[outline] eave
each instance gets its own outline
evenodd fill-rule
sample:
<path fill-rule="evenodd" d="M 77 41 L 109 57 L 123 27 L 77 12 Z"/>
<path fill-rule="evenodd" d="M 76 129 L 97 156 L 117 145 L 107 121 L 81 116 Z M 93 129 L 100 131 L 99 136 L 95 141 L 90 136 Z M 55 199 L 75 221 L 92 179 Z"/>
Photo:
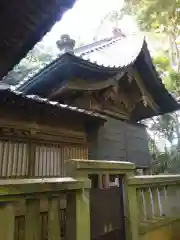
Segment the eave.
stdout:
<path fill-rule="evenodd" d="M 37 74 L 19 87 L 18 90 L 23 91 L 24 94 L 33 94 L 34 92 L 39 95 L 47 97 L 51 96 L 65 86 L 70 90 L 75 90 L 79 91 L 88 90 L 100 90 L 99 85 L 103 89 L 107 84 L 109 80 L 115 78 L 119 74 L 131 71 L 132 68 L 136 68 L 150 97 L 153 101 L 153 110 L 151 107 L 145 108 L 140 105 L 131 113 L 131 120 L 136 121 L 162 114 L 175 111 L 180 109 L 180 105 L 175 100 L 166 89 L 158 75 L 153 65 L 152 60 L 147 47 L 146 41 L 144 40 L 141 47 L 139 43 L 139 50 L 134 51 L 135 55 L 130 60 L 130 57 L 124 66 L 103 66 L 89 60 L 82 59 L 82 58 L 69 53 L 63 54 Z M 77 82 L 75 80 L 79 78 L 86 82 L 82 90 L 82 85 L 75 86 Z M 73 80 L 75 84 L 71 84 Z M 94 82 L 96 81 L 95 86 Z"/>
<path fill-rule="evenodd" d="M 7 75 L 8 71 L 10 71 L 33 47 L 45 34 L 49 31 L 56 21 L 60 20 L 62 16 L 65 11 L 73 6 L 75 0 L 60 0 L 62 1 L 50 0 L 46 1 L 40 0 L 33 1 L 29 0 L 18 0 L 18 4 L 16 1 L 7 0 L 0 3 L 0 31 L 1 35 L 0 40 L 0 79 Z"/>
<path fill-rule="evenodd" d="M 34 122 L 38 121 L 38 120 L 50 122 L 57 122 L 64 118 L 74 118 L 85 123 L 95 124 L 100 125 L 105 123 L 106 118 L 100 114 L 93 111 L 89 111 L 75 107 L 70 106 L 66 104 L 61 104 L 55 101 L 50 101 L 47 99 L 34 95 L 26 95 L 26 96 L 19 92 L 13 91 L 6 87 L 0 86 L 0 105 L 3 109 L 1 114 L 5 112 L 10 116 L 23 116 L 30 119 Z M 4 113 L 1 117 L 4 118 Z"/>

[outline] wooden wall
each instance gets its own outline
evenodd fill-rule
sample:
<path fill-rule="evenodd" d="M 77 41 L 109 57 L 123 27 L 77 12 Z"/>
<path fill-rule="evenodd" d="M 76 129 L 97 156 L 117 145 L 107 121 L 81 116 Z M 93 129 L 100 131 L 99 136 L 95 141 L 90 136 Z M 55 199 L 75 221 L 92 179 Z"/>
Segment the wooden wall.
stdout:
<path fill-rule="evenodd" d="M 138 168 L 149 168 L 151 164 L 151 159 L 148 148 L 148 142 L 146 129 L 141 125 L 136 124 L 136 125 L 129 124 L 113 118 L 108 117 L 106 122 L 104 126 L 100 127 L 98 134 L 92 131 L 91 133 L 91 137 L 89 140 L 89 159 L 110 160 L 123 161 L 127 161 L 134 162 Z"/>
<path fill-rule="evenodd" d="M 136 124 L 136 125 L 127 124 L 126 127 L 126 137 L 127 155 L 127 159 L 130 161 L 135 163 L 137 167 L 142 168 L 150 168 L 151 166 L 151 156 L 149 152 L 148 143 L 148 138 L 147 133 L 145 127 L 144 127 L 141 125 Z"/>
<path fill-rule="evenodd" d="M 32 126 L 29 124 L 19 122 L 15 124 L 13 121 L 9 125 L 5 124 L 0 124 L 0 178 L 21 177 L 55 177 L 66 176 L 66 161 L 73 158 L 76 159 L 88 159 L 88 148 L 86 142 L 86 134 L 82 129 L 76 130 L 68 128 L 69 129 L 61 128 L 52 128 L 40 126 Z"/>

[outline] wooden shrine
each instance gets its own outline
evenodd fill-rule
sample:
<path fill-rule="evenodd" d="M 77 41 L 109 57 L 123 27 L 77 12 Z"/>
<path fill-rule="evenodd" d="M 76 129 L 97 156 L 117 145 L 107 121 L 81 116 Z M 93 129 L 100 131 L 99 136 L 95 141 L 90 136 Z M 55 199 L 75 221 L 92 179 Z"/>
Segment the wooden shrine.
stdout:
<path fill-rule="evenodd" d="M 66 161 L 71 158 L 78 159 L 88 159 L 88 125 L 92 125 L 96 128 L 106 121 L 103 117 L 97 114 L 76 108 L 72 108 L 66 105 L 62 105 L 55 102 L 50 102 L 46 99 L 42 99 L 36 96 L 25 96 L 7 89 L 0 89 L 0 107 L 1 105 L 0 120 L 0 178 L 7 178 L 54 177 L 59 177 L 66 176 Z"/>
<path fill-rule="evenodd" d="M 145 39 L 140 36 L 116 36 L 76 49 L 73 48 L 75 43 L 68 35 L 63 35 L 57 43 L 57 45 L 61 52 L 57 59 L 52 62 L 30 79 L 22 82 L 17 86 L 17 90 L 23 92 L 23 94 L 36 94 L 40 96 L 66 104 L 99 113 L 107 117 L 107 123 L 95 134 L 90 130 L 89 151 L 89 159 L 117 160 L 134 162 L 138 168 L 145 169 L 150 168 L 151 163 L 151 159 L 148 148 L 147 134 L 144 126 L 139 124 L 141 120 L 174 111 L 179 109 L 179 105 L 166 89 L 156 71 L 149 53 Z"/>

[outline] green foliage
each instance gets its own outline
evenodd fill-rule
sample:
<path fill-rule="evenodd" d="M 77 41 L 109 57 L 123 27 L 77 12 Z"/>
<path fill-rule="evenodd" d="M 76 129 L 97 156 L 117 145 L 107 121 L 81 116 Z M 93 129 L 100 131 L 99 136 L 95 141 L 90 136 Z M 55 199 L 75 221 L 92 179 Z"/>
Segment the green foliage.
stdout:
<path fill-rule="evenodd" d="M 179 113 L 175 112 L 177 113 L 166 114 L 162 116 L 157 117 L 152 120 L 147 120 L 146 123 L 150 123 L 148 129 L 152 131 L 151 132 L 149 143 L 149 149 L 152 156 L 153 161 L 152 162 L 152 167 L 153 171 L 155 174 L 166 173 L 179 173 L 180 171 L 180 133 L 179 122 L 178 117 L 179 119 Z M 158 146 L 161 145 L 164 145 L 161 143 L 165 143 L 163 150 L 162 147 Z M 160 145 L 156 144 L 159 142 L 159 144 Z"/>
<path fill-rule="evenodd" d="M 180 130 L 179 123 L 180 115 L 179 111 L 174 113 L 166 114 L 162 116 L 158 116 L 151 120 L 147 120 L 145 124 L 148 125 L 148 129 L 149 129 L 151 133 L 149 142 L 150 148 L 150 152 L 152 155 L 153 161 L 152 166 L 154 174 L 167 173 L 180 173 Z M 175 96 L 180 96 L 180 73 L 172 69 L 169 62 L 166 51 L 160 55 L 153 56 L 153 63 L 155 64 L 156 68 L 160 75 L 166 87 L 170 92 L 175 94 Z M 157 140 L 162 144 L 163 141 L 165 144 L 164 149 L 161 149 L 158 147 Z"/>
<path fill-rule="evenodd" d="M 174 140 L 177 139 L 178 139 L 180 133 L 179 132 L 179 128 L 177 127 L 178 121 L 178 116 L 175 112 L 173 115 L 173 113 L 171 114 L 167 114 L 160 116 L 157 117 L 153 119 L 153 122 L 149 128 L 150 128 L 150 130 L 154 132 L 159 139 L 166 139 L 166 141 L 168 141 L 170 145 L 172 145 Z M 180 140 L 180 139 L 178 140 L 179 142 Z M 177 143 L 178 145 L 178 142 Z"/>
<path fill-rule="evenodd" d="M 166 52 L 161 51 L 161 53 L 153 57 L 153 62 L 167 89 L 176 96 L 180 96 L 180 52 L 176 40 L 180 34 L 180 0 L 176 0 L 172 1 L 168 0 L 125 0 L 125 4 L 123 9 L 108 13 L 102 21 L 101 25 L 107 20 L 112 23 L 112 22 L 116 25 L 119 20 L 122 19 L 123 15 L 133 15 L 137 20 L 139 27 L 143 31 L 161 34 L 163 33 L 162 44 L 165 40 L 169 45 L 168 51 Z M 180 135 L 179 120 L 180 116 L 179 112 L 156 117 L 152 120 L 145 121 L 151 133 L 149 143 L 150 151 L 154 160 L 153 163 L 153 169 L 155 173 L 165 173 L 180 172 Z M 164 141 L 168 146 L 165 145 L 163 151 L 159 149 L 159 147 L 156 141 L 157 137 L 160 142 Z"/>
<path fill-rule="evenodd" d="M 156 156 L 154 153 L 154 160 L 152 164 L 153 173 L 156 174 L 173 173 L 180 173 L 180 151 L 177 151 L 176 148 L 174 149 L 170 149 L 169 151 L 165 150 L 167 151 L 161 153 L 160 152 L 156 153 Z"/>
<path fill-rule="evenodd" d="M 146 31 L 151 31 L 155 32 L 166 33 L 167 37 L 167 41 L 169 42 L 169 59 L 171 65 L 176 67 L 177 71 L 180 71 L 180 51 L 178 45 L 176 41 L 180 34 L 180 0 L 173 0 L 175 1 L 167 0 L 141 0 L 135 1 L 131 0 L 126 0 L 126 8 L 130 10 L 128 11 L 135 16 L 137 20 L 141 30 Z"/>
<path fill-rule="evenodd" d="M 53 58 L 53 56 L 52 52 L 48 49 L 45 50 L 43 46 L 39 44 L 34 48 L 34 49 L 30 51 L 26 57 L 17 65 L 14 68 L 6 77 L 4 80 L 7 84 L 14 85 L 18 84 L 21 81 L 25 78 L 30 74 L 37 71 L 41 68 L 41 66 L 46 64 L 50 62 Z"/>
<path fill-rule="evenodd" d="M 19 64 L 15 66 L 13 70 L 5 77 L 4 82 L 11 85 L 15 85 L 22 81 L 23 80 L 29 75 L 34 73 L 40 70 L 41 68 L 42 67 L 51 62 L 55 57 L 55 55 L 51 48 L 46 46 L 45 48 L 41 42 L 35 46 Z M 79 47 L 84 45 L 84 41 L 82 39 L 78 38 L 76 42 L 76 47 Z"/>
<path fill-rule="evenodd" d="M 135 1 L 131 0 L 133 1 L 127 1 L 128 4 L 125 6 L 130 6 L 131 12 L 132 13 L 136 16 L 140 25 L 142 30 L 148 30 L 169 31 L 177 29 L 179 31 L 180 29 L 177 27 L 180 26 L 180 0 L 173 0 L 175 1 L 167 0 L 143 0 Z"/>
<path fill-rule="evenodd" d="M 153 62 L 156 67 L 157 71 L 161 73 L 162 73 L 167 70 L 169 69 L 169 63 L 168 59 L 164 56 L 163 55 L 159 55 L 155 57 L 153 57 Z"/>
<path fill-rule="evenodd" d="M 153 58 L 153 62 L 156 67 L 157 70 L 162 79 L 162 80 L 166 87 L 170 92 L 175 94 L 176 96 L 180 96 L 180 72 L 178 72 L 175 70 L 171 68 L 168 58 L 166 53 L 162 53 L 164 54 L 154 56 Z"/>

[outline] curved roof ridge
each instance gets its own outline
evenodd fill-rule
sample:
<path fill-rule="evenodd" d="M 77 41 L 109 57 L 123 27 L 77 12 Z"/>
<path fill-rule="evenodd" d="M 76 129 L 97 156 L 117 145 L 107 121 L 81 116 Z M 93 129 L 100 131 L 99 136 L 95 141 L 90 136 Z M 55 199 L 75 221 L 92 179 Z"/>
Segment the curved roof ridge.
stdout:
<path fill-rule="evenodd" d="M 109 68 L 122 68 L 131 64 L 135 62 L 143 47 L 145 43 L 146 43 L 145 38 L 142 34 L 135 34 L 127 37 L 123 37 L 114 38 L 107 43 L 97 46 L 93 49 L 86 51 L 79 56 L 78 57 L 82 58 L 82 59 L 97 65 Z"/>
<path fill-rule="evenodd" d="M 106 43 L 100 44 L 99 45 L 78 54 L 67 53 L 60 55 L 59 55 L 49 63 L 47 63 L 40 68 L 38 72 L 37 70 L 34 74 L 31 73 L 25 78 L 21 81 L 15 86 L 13 88 L 17 89 L 21 87 L 22 85 L 27 83 L 29 81 L 35 80 L 37 77 L 53 68 L 53 66 L 56 67 L 63 57 L 68 56 L 72 57 L 73 58 L 95 66 L 96 67 L 107 68 L 111 69 L 122 68 L 126 67 L 135 62 L 142 49 L 145 42 L 145 37 L 139 34 L 135 34 L 125 37 L 118 37 L 109 39 Z M 113 47 L 117 48 L 112 52 L 117 52 L 117 58 L 113 54 L 109 57 L 106 56 L 106 59 L 100 58 L 99 60 L 98 56 L 92 57 L 87 55 L 92 55 L 97 53 L 102 54 L 103 54 L 106 49 L 108 53 L 108 51 L 112 50 L 109 48 L 115 48 Z M 127 53 L 121 55 L 121 51 L 127 51 L 125 52 Z M 126 46 L 121 46 L 123 44 Z M 118 46 L 116 45 L 119 44 Z M 133 46 L 131 45 L 134 44 Z M 119 53 L 118 51 L 119 48 Z"/>
<path fill-rule="evenodd" d="M 81 52 L 79 56 L 81 57 L 86 54 L 90 52 L 95 51 L 102 48 L 106 47 L 111 44 L 125 37 L 119 37 L 117 38 L 110 38 L 106 43 L 102 43 L 93 47 L 92 49 L 88 49 L 88 50 Z"/>
<path fill-rule="evenodd" d="M 94 48 L 99 45 L 105 43 L 109 42 L 112 38 L 113 37 L 107 37 L 109 38 L 104 38 L 100 40 L 89 43 L 90 44 L 83 45 L 74 49 L 75 56 L 76 55 L 80 54 L 82 53 L 86 51 L 88 51 L 88 49 L 93 48 Z"/>
<path fill-rule="evenodd" d="M 76 55 L 76 51 L 79 50 L 79 48 L 77 49 L 75 49 L 75 55 L 82 57 L 82 56 L 87 54 L 87 53 L 101 49 L 107 47 L 112 44 L 116 42 L 125 40 L 133 36 L 134 37 L 135 35 L 142 39 L 143 39 L 143 41 L 145 40 L 145 36 L 141 34 L 135 34 L 137 33 L 127 36 L 114 37 L 103 39 L 96 42 L 98 43 L 99 41 L 99 45 L 92 46 L 92 49 L 88 49 L 79 53 L 78 54 L 78 51 Z M 85 46 L 87 47 L 93 44 L 89 44 L 87 45 Z M 105 40 L 107 42 L 101 42 Z"/>

